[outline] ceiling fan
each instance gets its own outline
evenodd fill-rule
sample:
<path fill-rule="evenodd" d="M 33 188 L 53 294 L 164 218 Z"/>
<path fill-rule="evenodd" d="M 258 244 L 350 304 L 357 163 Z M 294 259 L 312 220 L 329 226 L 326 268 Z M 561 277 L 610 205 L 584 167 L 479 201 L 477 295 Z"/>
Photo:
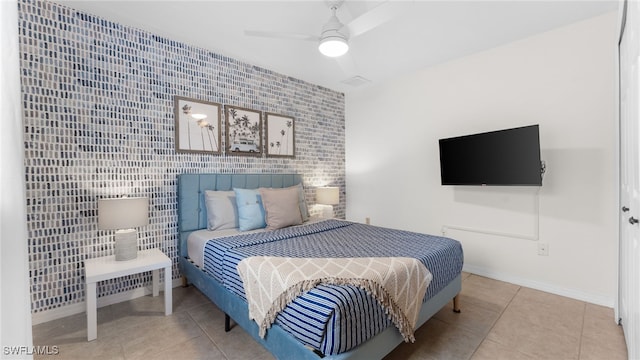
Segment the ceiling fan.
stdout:
<path fill-rule="evenodd" d="M 259 31 L 253 30 L 245 30 L 245 35 L 252 36 L 290 39 L 299 40 L 317 41 L 319 51 L 324 55 L 330 57 L 338 57 L 343 55 L 349 50 L 349 40 L 375 28 L 391 20 L 399 14 L 401 10 L 401 6 L 400 2 L 392 1 L 386 1 L 356 18 L 351 21 L 346 25 L 341 22 L 336 15 L 337 10 L 343 5 L 344 0 L 335 0 L 331 1 L 325 1 L 331 11 L 331 15 L 328 21 L 323 25 L 322 30 L 319 36 L 284 32 Z"/>

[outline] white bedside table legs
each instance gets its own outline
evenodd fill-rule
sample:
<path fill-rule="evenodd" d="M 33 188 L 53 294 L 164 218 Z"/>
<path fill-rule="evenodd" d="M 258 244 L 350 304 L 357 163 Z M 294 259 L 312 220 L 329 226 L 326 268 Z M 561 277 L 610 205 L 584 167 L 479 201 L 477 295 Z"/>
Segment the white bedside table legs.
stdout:
<path fill-rule="evenodd" d="M 164 268 L 164 295 L 165 311 L 165 315 L 172 315 L 172 297 L 171 266 L 169 266 Z M 160 269 L 152 270 L 152 293 L 154 297 L 159 296 L 159 273 Z"/>
<path fill-rule="evenodd" d="M 172 315 L 172 295 L 171 270 L 171 266 L 164 268 L 164 279 L 165 277 L 164 286 L 164 295 L 165 311 L 165 315 Z M 152 295 L 155 297 L 159 295 L 159 273 L 160 269 L 152 270 Z"/>
<path fill-rule="evenodd" d="M 97 293 L 96 282 L 91 283 L 87 283 L 85 296 L 86 300 L 87 326 L 87 341 L 95 340 L 97 337 L 97 300 L 96 302 Z M 163 268 L 165 277 L 164 286 L 164 295 L 165 315 L 172 315 L 172 295 L 171 266 Z M 154 297 L 159 295 L 159 269 L 157 269 L 152 271 L 152 293 Z"/>
<path fill-rule="evenodd" d="M 172 268 L 173 267 L 169 266 L 164 268 L 164 295 L 165 311 L 165 315 L 172 315 L 172 280 L 171 282 L 172 276 Z"/>
<path fill-rule="evenodd" d="M 95 340 L 97 337 L 97 310 L 96 295 L 97 297 L 96 288 L 96 282 L 91 283 L 87 283 L 85 296 L 86 302 L 87 324 L 87 341 Z"/>
<path fill-rule="evenodd" d="M 134 259 L 126 261 L 116 261 L 114 255 L 89 259 L 85 260 L 85 270 L 86 292 L 85 296 L 87 309 L 87 334 L 88 342 L 97 338 L 97 302 L 96 298 L 97 282 L 150 271 L 152 272 L 152 292 L 153 296 L 159 296 L 159 286 L 160 270 L 164 269 L 165 280 L 164 287 L 165 315 L 172 315 L 172 263 L 170 259 L 158 249 L 143 250 L 138 252 L 138 256 Z"/>

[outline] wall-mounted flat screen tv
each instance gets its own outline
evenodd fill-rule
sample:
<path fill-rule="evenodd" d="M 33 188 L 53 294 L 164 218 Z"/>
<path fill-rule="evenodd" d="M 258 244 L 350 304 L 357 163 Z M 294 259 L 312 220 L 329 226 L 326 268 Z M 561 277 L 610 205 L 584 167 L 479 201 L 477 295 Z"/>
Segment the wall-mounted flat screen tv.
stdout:
<path fill-rule="evenodd" d="M 542 186 L 542 170 L 540 154 L 539 131 L 539 125 L 521 127 L 449 138 L 439 140 L 441 176 L 442 185 L 453 185 Z"/>

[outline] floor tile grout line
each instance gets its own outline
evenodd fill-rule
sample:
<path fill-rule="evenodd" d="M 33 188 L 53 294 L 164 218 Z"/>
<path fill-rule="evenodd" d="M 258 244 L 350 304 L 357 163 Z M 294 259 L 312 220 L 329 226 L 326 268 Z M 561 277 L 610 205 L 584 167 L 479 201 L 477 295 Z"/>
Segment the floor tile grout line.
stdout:
<path fill-rule="evenodd" d="M 208 333 L 192 315 L 187 309 L 186 312 L 187 314 L 201 330 L 204 334 L 209 340 L 224 357 L 227 360 L 229 360 L 229 358 L 225 352 L 219 347 L 215 341 Z"/>
<path fill-rule="evenodd" d="M 501 311 L 499 315 L 495 321 L 494 321 L 489 330 L 484 336 L 482 340 L 476 349 L 474 350 L 469 359 L 473 358 L 473 357 L 477 352 L 485 341 L 496 325 L 499 322 L 503 315 L 511 304 L 522 288 L 522 286 L 518 286 L 517 290 L 508 302 Z M 503 345 L 502 343 L 496 342 L 497 343 L 501 345 Z M 489 340 L 492 341 L 494 340 Z"/>
<path fill-rule="evenodd" d="M 192 322 L 202 331 L 204 335 L 208 335 L 206 333 L 189 313 L 186 309 L 184 310 L 179 310 L 174 312 L 170 315 L 166 316 L 165 314 L 164 318 L 171 317 L 175 318 L 176 314 L 185 313 Z M 161 349 L 154 353 L 149 355 L 150 358 L 155 358 L 155 356 L 162 354 L 171 350 L 169 349 Z M 198 338 L 200 336 L 197 336 L 186 339 L 184 342 L 176 344 L 176 347 L 186 343 Z M 123 359 L 126 360 L 132 357 L 127 357 L 126 353 L 121 342 L 120 346 L 122 349 Z M 159 318 L 160 321 L 163 318 Z M 226 354 L 225 357 L 226 359 Z"/>
<path fill-rule="evenodd" d="M 587 303 L 583 301 L 583 312 L 581 328 L 579 340 L 578 349 L 578 357 L 576 358 L 580 359 L 581 358 L 582 350 L 582 343 L 584 339 L 585 321 L 587 313 Z"/>

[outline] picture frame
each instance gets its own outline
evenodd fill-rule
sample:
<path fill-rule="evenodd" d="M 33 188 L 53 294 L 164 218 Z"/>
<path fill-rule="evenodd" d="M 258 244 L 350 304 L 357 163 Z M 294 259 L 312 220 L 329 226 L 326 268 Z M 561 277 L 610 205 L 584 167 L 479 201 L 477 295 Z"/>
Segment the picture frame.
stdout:
<path fill-rule="evenodd" d="M 218 155 L 222 153 L 221 132 L 221 113 L 222 105 L 217 103 L 178 96 L 174 96 L 174 103 L 175 127 L 175 144 L 176 152 L 211 154 Z"/>
<path fill-rule="evenodd" d="M 266 155 L 269 157 L 295 158 L 295 119 L 292 117 L 274 113 L 267 112 L 265 115 L 266 139 Z"/>
<path fill-rule="evenodd" d="M 225 147 L 227 155 L 258 156 L 262 156 L 262 112 L 242 107 L 229 105 L 225 105 Z"/>

